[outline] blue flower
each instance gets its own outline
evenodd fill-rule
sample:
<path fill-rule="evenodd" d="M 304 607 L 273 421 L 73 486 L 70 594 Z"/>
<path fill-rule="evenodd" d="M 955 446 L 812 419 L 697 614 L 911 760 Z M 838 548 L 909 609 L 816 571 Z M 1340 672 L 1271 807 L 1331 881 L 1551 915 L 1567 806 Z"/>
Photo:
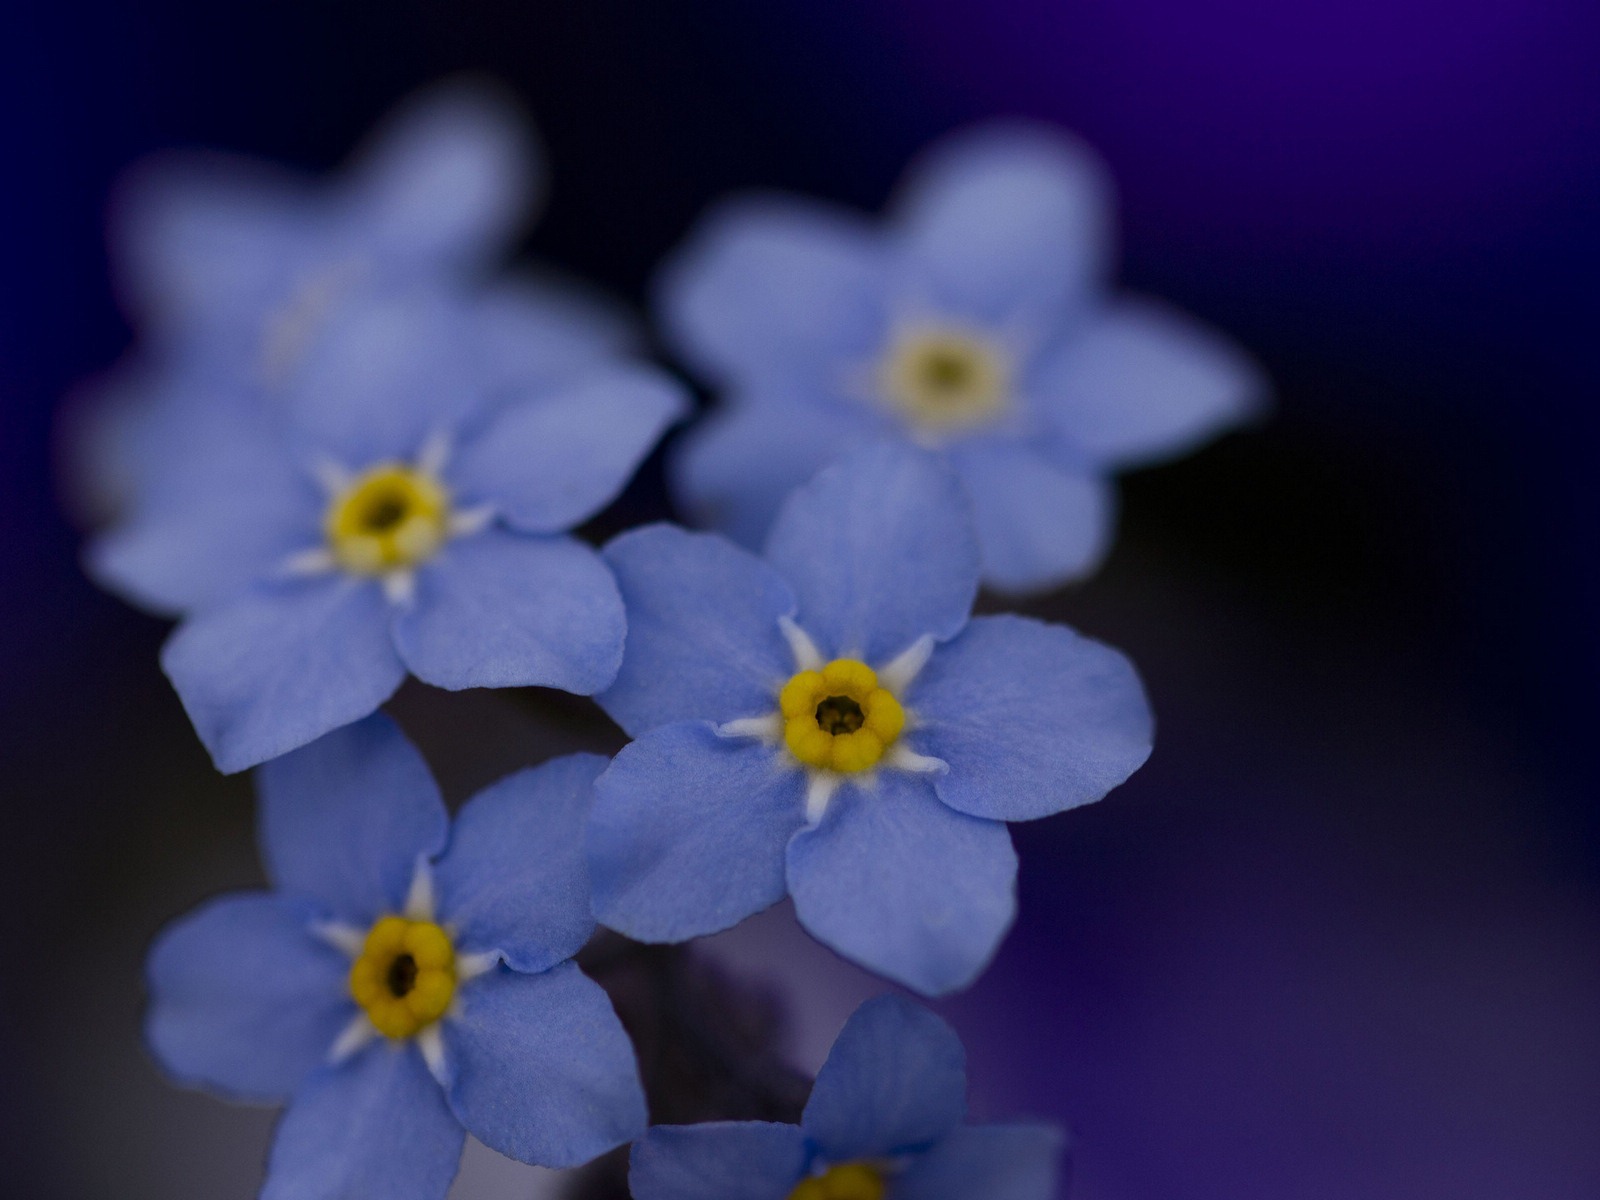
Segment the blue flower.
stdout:
<path fill-rule="evenodd" d="M 848 1020 L 819 1074 L 799 1126 L 757 1122 L 725 1122 L 652 1128 L 631 1151 L 630 1186 L 636 1200 L 972 1200 L 1052 1200 L 1063 1144 L 1060 1131 L 1040 1125 L 965 1125 L 965 1056 L 957 1036 L 941 1019 L 900 997 L 885 996 L 864 1003 Z"/>
<path fill-rule="evenodd" d="M 473 797 L 451 824 L 421 756 L 385 717 L 375 716 L 264 767 L 259 774 L 262 855 L 276 890 L 230 894 L 212 901 L 163 931 L 148 959 L 147 1041 L 158 1061 L 174 1079 L 240 1099 L 289 1103 L 271 1150 L 264 1200 L 310 1200 L 372 1194 L 399 1200 L 442 1199 L 455 1173 L 465 1131 L 512 1158 L 555 1167 L 579 1164 L 642 1133 L 647 1115 L 631 1046 L 603 991 L 568 961 L 593 931 L 580 834 L 592 784 L 605 760 L 576 754 L 510 776 Z"/>
<path fill-rule="evenodd" d="M 529 218 L 542 181 L 535 151 L 514 109 L 493 90 L 457 82 L 433 88 L 402 106 L 343 175 L 325 186 L 268 164 L 215 154 L 167 154 L 139 164 L 129 172 L 113 210 L 112 254 L 123 304 L 143 342 L 79 417 L 77 481 L 98 513 L 116 512 L 160 484 L 189 442 L 194 425 L 218 419 L 218 410 L 289 385 L 325 336 L 354 308 L 415 288 L 474 286 Z M 536 354 L 544 368 L 595 360 L 632 339 L 620 320 L 566 288 L 525 281 L 497 292 L 489 306 L 502 333 L 492 351 L 527 363 Z"/>
<path fill-rule="evenodd" d="M 163 652 L 163 665 L 220 770 L 235 771 L 286 752 L 375 710 L 410 672 L 442 688 L 542 685 L 588 695 L 610 683 L 620 662 L 625 621 L 612 577 L 595 552 L 565 532 L 610 502 L 683 404 L 679 389 L 659 372 L 617 364 L 549 384 L 529 370 L 508 386 L 501 357 L 483 353 L 482 310 L 433 293 L 414 293 L 349 314 L 274 405 L 235 406 L 190 429 L 185 463 L 91 549 L 91 568 L 102 582 L 155 610 L 188 614 Z"/>
<path fill-rule="evenodd" d="M 875 435 L 897 436 L 945 451 L 972 498 L 986 583 L 1011 592 L 1036 589 L 1090 573 L 1108 549 L 1115 505 L 1108 473 L 1186 451 L 1249 414 L 1265 389 L 1255 367 L 1221 338 L 1164 306 L 1107 292 L 1112 237 L 1108 181 L 1092 153 L 1059 133 L 1024 125 L 979 129 L 941 143 L 914 171 L 882 230 L 847 212 L 774 196 L 733 201 L 713 212 L 661 276 L 659 317 L 679 351 L 724 390 L 726 407 L 687 439 L 674 464 L 676 487 L 695 518 L 756 547 L 785 495 L 839 450 Z"/>
<path fill-rule="evenodd" d="M 771 532 L 764 561 L 719 536 L 658 525 L 621 535 L 605 548 L 630 614 L 626 654 L 616 683 L 596 699 L 635 739 L 598 781 L 588 838 L 597 914 L 603 923 L 640 940 L 673 943 L 725 928 L 789 895 L 809 933 L 846 957 L 924 993 L 941 993 L 968 984 L 988 961 L 1014 916 L 1016 860 L 1005 821 L 1033 819 L 1099 799 L 1139 767 L 1150 751 L 1151 719 L 1136 672 L 1119 653 L 1064 628 L 1014 616 L 968 618 L 978 578 L 978 548 L 957 478 L 933 455 L 889 441 L 854 451 L 790 497 Z"/>

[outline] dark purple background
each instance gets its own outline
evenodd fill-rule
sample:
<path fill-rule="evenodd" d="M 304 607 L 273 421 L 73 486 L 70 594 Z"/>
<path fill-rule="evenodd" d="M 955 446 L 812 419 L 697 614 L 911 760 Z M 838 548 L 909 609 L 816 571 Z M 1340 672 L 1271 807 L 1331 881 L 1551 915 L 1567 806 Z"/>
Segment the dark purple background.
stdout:
<path fill-rule="evenodd" d="M 1600 11 L 1588 0 L 1093 0 L 720 0 L 699 4 L 278 0 L 274 3 L 75 3 L 8 7 L 0 24 L 0 606 L 0 713 L 6 866 L 0 873 L 0 1142 L 6 1190 L 33 1197 L 247 1194 L 266 1122 L 163 1087 L 137 1052 L 138 956 L 155 927 L 212 890 L 253 880 L 245 788 L 212 776 L 153 660 L 163 629 L 91 590 L 75 571 L 77 537 L 58 511 L 50 466 L 53 407 L 74 380 L 111 362 L 128 336 L 107 293 L 100 225 L 108 184 L 131 158 L 170 143 L 210 143 L 326 167 L 399 95 L 455 68 L 485 69 L 512 85 L 538 119 L 554 170 L 553 202 L 529 247 L 636 300 L 651 267 L 708 201 L 731 187 L 775 184 L 875 207 L 911 150 L 964 119 L 1018 111 L 1061 120 L 1102 148 L 1122 186 L 1127 279 L 1226 326 L 1264 359 L 1281 389 L 1276 420 L 1183 463 L 1128 480 L 1124 539 L 1100 579 L 1036 608 L 1124 646 L 1144 668 L 1162 722 L 1155 760 L 1106 804 L 1021 830 L 1023 918 L 989 977 L 946 1008 L 970 1042 L 980 1111 L 1068 1119 L 1078 1138 L 1077 1200 L 1591 1200 L 1600 1193 L 1600 778 L 1594 763 L 1600 616 L 1595 472 L 1600 373 Z M 488 698 L 412 695 L 408 709 L 457 794 L 492 770 L 469 743 L 486 736 L 494 769 L 551 752 Z"/>

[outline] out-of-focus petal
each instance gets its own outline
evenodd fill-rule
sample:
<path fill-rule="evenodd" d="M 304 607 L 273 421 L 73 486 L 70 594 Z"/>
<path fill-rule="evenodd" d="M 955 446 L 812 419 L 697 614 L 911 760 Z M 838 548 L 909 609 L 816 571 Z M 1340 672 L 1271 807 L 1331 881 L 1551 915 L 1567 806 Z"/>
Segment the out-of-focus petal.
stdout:
<path fill-rule="evenodd" d="M 1038 335 L 1083 306 L 1103 284 L 1113 249 L 1111 181 L 1099 159 L 1089 148 L 1063 132 L 1038 125 L 1000 124 L 976 127 L 939 142 L 909 171 L 895 213 L 902 259 L 896 283 L 911 303 Z"/>
<path fill-rule="evenodd" d="M 977 1195 L 989 1200 L 1054 1200 L 1064 1142 L 1060 1129 L 1036 1125 L 984 1125 L 956 1129 L 926 1153 L 917 1157 L 895 1182 L 895 1200 L 968 1200 Z"/>
<path fill-rule="evenodd" d="M 665 374 L 645 367 L 620 365 L 598 370 L 552 394 L 533 396 L 504 406 L 452 461 L 446 476 L 465 502 L 490 503 L 509 525 L 528 532 L 555 533 L 571 529 L 614 499 L 669 425 L 683 417 L 687 407 L 681 388 Z"/>
<path fill-rule="evenodd" d="M 825 381 L 834 368 L 869 359 L 885 328 L 884 289 L 888 268 L 880 237 L 863 218 L 816 203 L 768 195 L 747 197 L 723 203 L 704 218 L 683 247 L 669 261 L 658 279 L 655 308 L 670 339 L 703 371 L 721 380 L 773 379 L 792 375 Z"/>
<path fill-rule="evenodd" d="M 1050 462 L 1033 448 L 1014 442 L 985 439 L 952 446 L 950 458 L 968 492 L 977 529 L 984 582 L 999 590 L 1015 593 L 1044 590 L 1093 573 L 1111 546 L 1116 504 L 1113 486 L 1091 470 Z"/>
<path fill-rule="evenodd" d="M 1260 368 L 1222 335 L 1164 305 L 1151 301 L 1126 299 L 1103 310 L 1066 338 L 1037 365 L 1026 385 L 1062 438 L 1092 461 L 1117 466 L 1131 466 L 1174 456 L 1192 449 L 1261 410 L 1270 389 Z"/>

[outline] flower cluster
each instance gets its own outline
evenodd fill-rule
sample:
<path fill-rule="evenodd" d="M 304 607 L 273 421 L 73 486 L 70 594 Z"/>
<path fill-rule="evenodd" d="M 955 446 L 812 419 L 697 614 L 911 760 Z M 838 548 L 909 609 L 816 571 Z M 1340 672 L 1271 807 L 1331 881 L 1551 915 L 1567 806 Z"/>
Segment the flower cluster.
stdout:
<path fill-rule="evenodd" d="M 149 956 L 148 1044 L 172 1078 L 231 1096 L 285 1103 L 262 1193 L 271 1200 L 443 1197 L 467 1133 L 519 1161 L 571 1168 L 630 1141 L 637 1200 L 1048 1200 L 1063 1139 L 1047 1126 L 964 1126 L 964 1052 L 946 1024 L 902 997 L 871 1000 L 846 1024 L 795 1125 L 730 1121 L 646 1129 L 650 1081 L 607 994 L 571 961 L 601 925 L 638 942 L 689 943 L 790 896 L 803 928 L 840 955 L 925 996 L 964 988 L 984 970 L 1015 916 L 1018 863 L 1007 826 L 1102 799 L 1151 752 L 1152 720 L 1137 672 L 1119 652 L 1057 624 L 970 613 L 981 583 L 1015 592 L 1089 572 L 1110 539 L 1109 471 L 1192 446 L 1248 413 L 1262 390 L 1254 368 L 1216 335 L 1154 304 L 1107 295 L 1107 186 L 1092 156 L 1063 136 L 1034 128 L 982 129 L 942 145 L 917 169 L 885 228 L 793 201 L 748 201 L 717 210 L 662 273 L 661 321 L 686 360 L 719 387 L 725 407 L 680 444 L 670 469 L 686 510 L 723 533 L 652 523 L 595 550 L 571 531 L 610 503 L 688 404 L 681 384 L 631 353 L 627 324 L 582 292 L 491 272 L 538 189 L 530 144 L 504 103 L 482 90 L 449 86 L 415 102 L 330 186 L 219 158 L 151 164 L 129 184 L 117 246 L 127 304 L 144 337 L 89 421 L 79 457 L 103 525 L 86 554 L 94 576 L 133 602 L 178 620 L 161 662 L 220 770 L 257 769 L 261 849 L 272 890 L 223 896 L 166 929 Z M 425 762 L 380 708 L 408 674 L 445 689 L 539 685 L 590 696 L 633 739 L 614 757 L 560 757 L 485 788 L 450 821 Z"/>

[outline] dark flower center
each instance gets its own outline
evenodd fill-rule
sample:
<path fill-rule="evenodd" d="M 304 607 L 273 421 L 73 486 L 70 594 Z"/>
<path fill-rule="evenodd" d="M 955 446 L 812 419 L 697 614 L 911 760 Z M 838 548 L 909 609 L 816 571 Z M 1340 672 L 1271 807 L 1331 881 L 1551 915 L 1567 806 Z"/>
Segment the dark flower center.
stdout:
<path fill-rule="evenodd" d="M 390 964 L 385 981 L 390 993 L 397 998 L 404 998 L 414 987 L 418 974 L 418 967 L 412 955 L 408 953 L 401 953 Z"/>
<path fill-rule="evenodd" d="M 406 518 L 410 509 L 409 497 L 398 488 L 393 490 L 378 490 L 368 499 L 359 516 L 359 523 L 366 532 L 373 534 L 382 534 L 395 528 Z"/>
<path fill-rule="evenodd" d="M 924 384 L 933 392 L 949 394 L 961 392 L 972 386 L 973 365 L 967 355 L 945 350 L 933 350 L 926 354 L 922 363 L 922 375 Z"/>
<path fill-rule="evenodd" d="M 863 709 L 856 700 L 848 696 L 834 695 L 826 698 L 819 703 L 815 711 L 816 724 L 826 733 L 836 735 L 853 733 L 861 728 L 865 720 Z"/>

